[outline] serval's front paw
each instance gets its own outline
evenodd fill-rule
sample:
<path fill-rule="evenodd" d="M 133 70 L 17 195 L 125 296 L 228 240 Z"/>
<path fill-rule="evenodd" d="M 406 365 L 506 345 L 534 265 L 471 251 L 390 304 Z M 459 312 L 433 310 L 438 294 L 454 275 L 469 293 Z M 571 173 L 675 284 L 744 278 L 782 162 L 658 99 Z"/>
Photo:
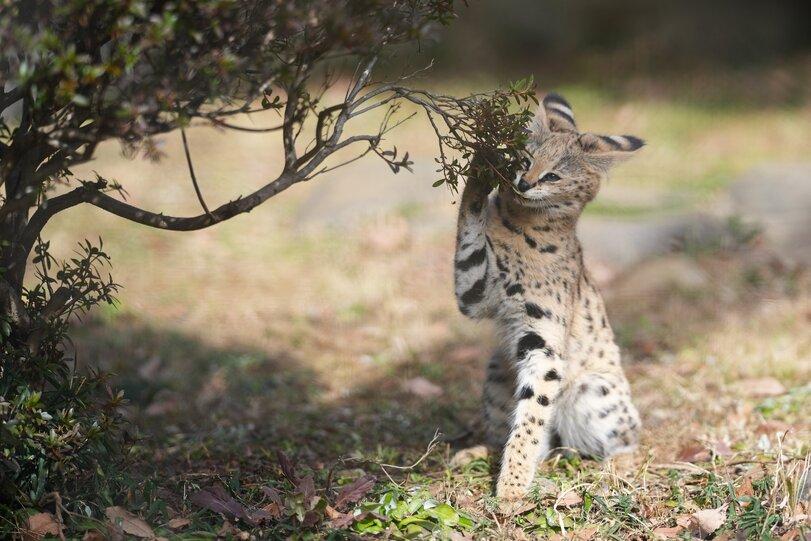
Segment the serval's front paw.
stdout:
<path fill-rule="evenodd" d="M 516 473 L 505 471 L 499 477 L 496 487 L 496 495 L 499 500 L 499 507 L 503 514 L 510 514 L 523 505 L 524 500 L 528 493 L 531 479 L 526 479 Z"/>

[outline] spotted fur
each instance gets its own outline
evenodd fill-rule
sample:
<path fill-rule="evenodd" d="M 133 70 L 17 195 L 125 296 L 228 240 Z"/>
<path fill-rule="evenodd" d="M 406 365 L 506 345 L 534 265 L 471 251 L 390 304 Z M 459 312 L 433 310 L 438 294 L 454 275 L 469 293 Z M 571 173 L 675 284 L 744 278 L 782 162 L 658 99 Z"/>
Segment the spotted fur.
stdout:
<path fill-rule="evenodd" d="M 611 165 L 640 149 L 644 143 L 634 136 L 605 136 L 578 132 L 570 103 L 557 94 L 546 95 L 532 124 L 528 149 L 533 157 L 527 169 L 492 194 L 488 179 L 469 179 L 462 194 L 458 223 L 455 276 L 456 296 L 461 312 L 474 319 L 494 319 L 499 337 L 497 350 L 488 364 L 483 400 L 488 442 L 504 451 L 496 491 L 500 499 L 522 498 L 532 481 L 538 463 L 558 444 L 591 456 L 604 457 L 633 448 L 639 428 L 639 416 L 630 399 L 629 386 L 620 365 L 620 356 L 601 296 L 584 267 L 582 249 L 576 234 L 576 223 L 585 205 L 594 198 Z"/>

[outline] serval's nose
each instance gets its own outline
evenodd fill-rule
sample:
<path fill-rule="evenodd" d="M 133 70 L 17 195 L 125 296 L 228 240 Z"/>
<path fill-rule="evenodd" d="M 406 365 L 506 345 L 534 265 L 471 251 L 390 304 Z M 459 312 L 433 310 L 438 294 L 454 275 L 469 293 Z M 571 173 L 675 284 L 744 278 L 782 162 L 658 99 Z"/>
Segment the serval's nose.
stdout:
<path fill-rule="evenodd" d="M 517 185 L 517 189 L 521 192 L 526 192 L 529 188 L 530 190 L 531 185 L 526 179 L 523 175 Z"/>

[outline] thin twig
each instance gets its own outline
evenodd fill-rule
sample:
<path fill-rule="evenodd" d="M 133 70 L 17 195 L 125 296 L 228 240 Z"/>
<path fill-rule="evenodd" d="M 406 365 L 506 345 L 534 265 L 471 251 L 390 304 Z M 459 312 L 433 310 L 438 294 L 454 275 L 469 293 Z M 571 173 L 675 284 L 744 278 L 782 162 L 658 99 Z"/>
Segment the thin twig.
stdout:
<path fill-rule="evenodd" d="M 412 470 L 422 462 L 426 458 L 431 454 L 440 441 L 442 434 L 437 430 L 434 436 L 428 445 L 426 450 L 420 458 L 415 462 L 409 466 L 402 466 L 387 464 L 380 463 L 379 465 L 382 467 L 387 467 L 404 471 Z"/>
<path fill-rule="evenodd" d="M 186 159 L 188 166 L 191 179 L 198 199 L 206 215 L 213 219 L 214 218 L 205 202 L 196 177 L 185 131 L 185 130 L 182 126 L 180 130 Z"/>

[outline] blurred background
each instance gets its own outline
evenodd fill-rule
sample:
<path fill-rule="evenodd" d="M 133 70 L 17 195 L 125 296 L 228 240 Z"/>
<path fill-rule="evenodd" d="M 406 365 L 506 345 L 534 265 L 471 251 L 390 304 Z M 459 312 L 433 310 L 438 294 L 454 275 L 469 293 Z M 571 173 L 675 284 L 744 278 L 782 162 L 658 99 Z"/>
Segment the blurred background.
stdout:
<path fill-rule="evenodd" d="M 583 217 L 580 230 L 591 271 L 604 292 L 646 427 L 642 445 L 660 460 L 671 460 L 695 437 L 744 446 L 775 445 L 774 426 L 757 431 L 766 421 L 792 427 L 790 438 L 807 442 L 811 363 L 811 305 L 806 268 L 811 259 L 811 4 L 804 1 L 571 1 L 503 0 L 471 2 L 456 24 L 422 43 L 419 56 L 403 52 L 384 69 L 395 72 L 436 59 L 435 67 L 414 84 L 453 95 L 481 91 L 533 74 L 540 94 L 553 89 L 570 99 L 581 129 L 610 134 L 634 134 L 648 141 L 644 152 L 617 169 Z M 430 185 L 438 178 L 434 137 L 425 118 L 414 118 L 390 134 L 389 143 L 411 153 L 415 172 L 396 175 L 372 157 L 290 189 L 249 214 L 204 231 L 183 234 L 151 230 L 86 207 L 58 215 L 44 235 L 68 253 L 78 240 L 101 234 L 114 263 L 112 274 L 123 287 L 118 308 L 94 311 L 79 330 L 76 345 L 78 359 L 110 369 L 131 402 L 128 411 L 150 466 L 178 480 L 199 472 L 260 469 L 268 448 L 281 445 L 311 463 L 349 456 L 399 463 L 420 454 L 436 429 L 465 443 L 476 443 L 479 386 L 493 339 L 489 325 L 466 320 L 457 312 L 451 285 L 457 194 Z M 281 169 L 277 137 L 196 127 L 188 135 L 204 197 L 212 207 L 255 189 Z M 178 216 L 199 213 L 177 132 L 160 138 L 165 157 L 158 163 L 123 158 L 118 144 L 108 142 L 78 175 L 96 171 L 120 181 L 140 206 Z M 271 112 L 240 121 L 257 128 L 274 122 Z M 765 398 L 782 401 L 767 414 L 756 408 Z"/>

